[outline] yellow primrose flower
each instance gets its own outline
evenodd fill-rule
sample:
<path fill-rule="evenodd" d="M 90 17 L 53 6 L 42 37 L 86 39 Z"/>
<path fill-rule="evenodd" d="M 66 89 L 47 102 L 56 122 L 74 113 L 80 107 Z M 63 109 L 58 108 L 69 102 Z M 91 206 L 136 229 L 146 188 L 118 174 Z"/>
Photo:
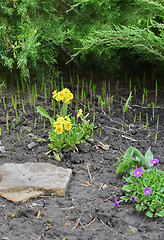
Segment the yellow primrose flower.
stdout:
<path fill-rule="evenodd" d="M 63 92 L 66 97 L 70 92 L 70 90 L 66 88 L 62 90 L 64 91 Z"/>
<path fill-rule="evenodd" d="M 71 120 L 67 115 L 65 118 L 66 120 L 71 122 Z"/>
<path fill-rule="evenodd" d="M 65 100 L 64 98 L 64 103 L 69 104 L 70 104 L 70 102 L 68 98 L 66 98 Z"/>
<path fill-rule="evenodd" d="M 60 121 L 57 121 L 53 123 L 54 128 L 55 127 L 62 126 L 64 124 Z"/>
<path fill-rule="evenodd" d="M 55 130 L 56 133 L 58 134 L 62 134 L 63 132 L 63 127 L 61 126 L 57 126 Z"/>
<path fill-rule="evenodd" d="M 70 92 L 67 96 L 69 99 L 70 100 L 74 99 L 73 98 L 73 94 Z"/>
<path fill-rule="evenodd" d="M 65 121 L 64 124 L 65 129 L 68 131 L 70 131 L 72 127 L 72 125 L 70 121 Z"/>
<path fill-rule="evenodd" d="M 79 113 L 78 111 L 77 117 L 79 117 L 82 113 L 82 109 L 79 109 Z"/>
<path fill-rule="evenodd" d="M 55 96 L 56 98 L 57 92 L 55 89 L 52 94 L 54 96 L 52 96 L 54 100 Z"/>
<path fill-rule="evenodd" d="M 56 96 L 56 101 L 61 101 L 61 99 L 59 95 Z"/>
<path fill-rule="evenodd" d="M 62 101 L 65 96 L 63 92 L 64 91 L 60 91 L 59 93 L 58 91 L 58 96 Z"/>
<path fill-rule="evenodd" d="M 61 122 L 63 124 L 65 121 L 63 117 L 58 117 L 57 122 Z"/>

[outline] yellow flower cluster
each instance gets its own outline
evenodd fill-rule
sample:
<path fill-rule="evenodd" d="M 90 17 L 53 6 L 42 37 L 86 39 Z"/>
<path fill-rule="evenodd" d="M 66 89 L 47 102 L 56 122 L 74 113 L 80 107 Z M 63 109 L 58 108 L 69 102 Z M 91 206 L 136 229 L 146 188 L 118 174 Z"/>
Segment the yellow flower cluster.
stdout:
<path fill-rule="evenodd" d="M 64 130 L 64 129 L 68 131 L 70 131 L 72 127 L 71 119 L 67 116 L 65 118 L 61 117 L 58 117 L 57 121 L 53 123 L 53 124 L 55 128 L 55 132 L 58 134 L 62 134 Z"/>
<path fill-rule="evenodd" d="M 63 90 L 58 92 L 56 90 L 51 94 L 54 96 L 51 96 L 55 99 L 57 100 L 55 101 L 61 101 L 68 104 L 71 102 L 69 101 L 73 99 L 73 95 L 70 91 L 69 89 L 65 88 Z"/>

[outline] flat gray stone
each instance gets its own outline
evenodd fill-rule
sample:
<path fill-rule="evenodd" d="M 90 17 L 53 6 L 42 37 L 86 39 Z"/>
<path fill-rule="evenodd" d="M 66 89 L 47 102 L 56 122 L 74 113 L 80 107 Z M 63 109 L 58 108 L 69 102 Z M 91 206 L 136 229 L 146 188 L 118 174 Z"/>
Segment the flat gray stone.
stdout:
<path fill-rule="evenodd" d="M 72 169 L 67 169 L 60 167 L 47 163 L 36 163 L 28 162 L 23 164 L 13 163 L 6 163 L 0 166 L 0 195 L 14 202 L 25 201 L 30 198 L 42 195 L 48 192 L 50 193 L 55 192 L 59 196 L 64 196 L 69 182 L 72 174 Z"/>

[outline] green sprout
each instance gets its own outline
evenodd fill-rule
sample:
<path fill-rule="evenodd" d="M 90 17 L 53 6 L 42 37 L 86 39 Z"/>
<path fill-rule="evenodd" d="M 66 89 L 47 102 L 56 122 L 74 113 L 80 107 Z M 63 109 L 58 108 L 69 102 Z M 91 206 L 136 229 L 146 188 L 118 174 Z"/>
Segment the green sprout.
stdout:
<path fill-rule="evenodd" d="M 129 96 L 125 104 L 122 108 L 123 108 L 123 118 L 124 120 L 124 115 L 126 111 L 127 113 L 129 106 L 129 104 L 131 100 L 132 96 L 132 91 L 131 91 Z"/>
<path fill-rule="evenodd" d="M 153 119 L 154 121 L 155 113 L 155 106 L 156 106 L 154 102 L 151 102 L 152 109 L 153 113 Z"/>
<path fill-rule="evenodd" d="M 4 98 L 3 96 L 3 101 L 5 111 L 6 109 L 5 96 Z"/>
<path fill-rule="evenodd" d="M 157 116 L 157 120 L 156 129 L 157 129 L 155 137 L 155 142 L 156 144 L 158 134 L 159 122 L 159 115 Z"/>
<path fill-rule="evenodd" d="M 146 97 L 146 103 L 147 105 L 148 95 L 149 91 L 150 92 L 148 89 L 144 88 L 144 93 Z"/>
<path fill-rule="evenodd" d="M 148 126 L 148 113 L 146 113 L 146 129 Z"/>
<path fill-rule="evenodd" d="M 8 131 L 9 129 L 9 118 L 8 120 L 9 116 L 8 112 L 7 110 L 6 117 L 6 127 Z"/>
<path fill-rule="evenodd" d="M 143 94 L 142 97 L 142 105 L 144 105 L 145 99 L 145 94 Z"/>
<path fill-rule="evenodd" d="M 134 124 L 136 121 L 136 115 L 135 113 L 134 120 Z"/>
<path fill-rule="evenodd" d="M 18 99 L 20 99 L 20 92 L 19 81 L 17 79 L 17 89 Z"/>
<path fill-rule="evenodd" d="M 25 86 L 23 78 L 21 76 L 21 83 L 23 94 L 25 93 Z"/>
<path fill-rule="evenodd" d="M 2 94 L 4 88 L 6 88 L 6 83 L 3 81 L 4 82 L 0 83 L 0 93 Z"/>
<path fill-rule="evenodd" d="M 23 113 L 27 112 L 25 110 L 24 104 L 22 99 L 22 107 Z"/>
<path fill-rule="evenodd" d="M 139 119 L 141 122 L 142 115 L 141 111 L 139 114 Z"/>
<path fill-rule="evenodd" d="M 18 133 L 17 132 L 17 138 L 19 142 L 20 140 L 20 138 Z"/>

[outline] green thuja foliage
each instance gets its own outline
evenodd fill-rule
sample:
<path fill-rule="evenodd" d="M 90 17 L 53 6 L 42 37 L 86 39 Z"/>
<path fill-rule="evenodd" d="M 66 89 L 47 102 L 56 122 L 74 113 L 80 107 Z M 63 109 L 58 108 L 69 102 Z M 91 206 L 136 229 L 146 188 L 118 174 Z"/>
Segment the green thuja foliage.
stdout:
<path fill-rule="evenodd" d="M 92 3 L 92 9 L 94 9 L 94 16 L 93 23 L 88 25 L 88 34 L 87 34 L 81 38 L 81 45 L 73 55 L 75 57 L 81 57 L 82 61 L 86 61 L 89 59 L 93 62 L 104 65 L 105 66 L 110 63 L 110 67 L 118 68 L 120 67 L 120 63 L 129 58 L 136 62 L 146 62 L 152 64 L 164 64 L 164 23 L 164 2 L 156 0 L 137 0 L 129 1 L 131 0 L 117 1 L 75 1 L 80 3 L 80 10 L 82 13 L 85 8 L 84 16 L 88 13 L 87 9 Z M 95 21 L 96 17 L 100 17 L 101 21 Z"/>
<path fill-rule="evenodd" d="M 153 64 L 164 64 L 164 2 L 159 0 L 67 0 L 0 0 L 0 72 L 16 72 L 26 79 L 42 75 L 47 76 L 53 72 L 54 74 L 54 65 L 59 62 L 66 63 L 72 62 L 77 65 L 93 66 L 97 66 L 113 70 L 119 69 L 122 62 L 127 62 L 124 60 L 131 59 L 136 62 L 147 62 Z"/>
<path fill-rule="evenodd" d="M 19 70 L 22 76 L 22 77 L 26 79 L 30 77 L 31 73 L 40 72 L 43 68 L 43 72 L 46 72 L 46 69 L 51 69 L 57 61 L 57 57 L 59 53 L 61 46 L 66 36 L 63 20 L 64 16 L 62 16 L 58 10 L 59 8 L 64 9 L 63 5 L 60 1 L 40 0 L 5 0 L 7 1 L 0 0 L 0 20 L 1 24 L 0 29 L 0 68 L 7 68 L 11 71 L 15 71 Z"/>

